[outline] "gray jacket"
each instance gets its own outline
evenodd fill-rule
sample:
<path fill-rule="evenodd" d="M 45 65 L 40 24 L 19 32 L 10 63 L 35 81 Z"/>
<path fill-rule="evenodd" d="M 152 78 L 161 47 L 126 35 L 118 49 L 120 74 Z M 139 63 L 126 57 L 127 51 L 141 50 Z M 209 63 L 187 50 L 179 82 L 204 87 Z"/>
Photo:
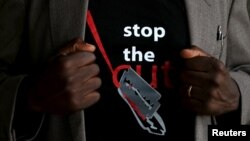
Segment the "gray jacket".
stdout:
<path fill-rule="evenodd" d="M 23 78 L 27 75 L 26 70 L 44 62 L 65 43 L 76 37 L 83 36 L 84 30 L 83 21 L 84 21 L 86 5 L 87 0 L 35 0 L 31 1 L 23 0 L 1 0 L 0 3 L 0 141 L 15 141 L 15 131 L 12 127 L 17 93 L 19 89 L 19 85 Z M 185 0 L 189 24 L 191 43 L 202 48 L 210 54 L 224 62 L 230 71 L 232 77 L 237 83 L 241 93 L 241 124 L 250 124 L 250 108 L 249 104 L 250 98 L 250 67 L 250 22 L 246 6 L 248 0 Z M 49 141 L 85 141 L 84 115 L 82 111 L 73 115 L 62 117 L 54 115 L 48 115 L 48 128 L 45 139 Z M 211 124 L 211 117 L 203 116 L 197 116 L 196 121 L 196 128 L 195 133 L 196 141 L 207 141 L 207 125 Z M 223 34 L 225 38 L 223 44 L 217 40 L 217 29 L 219 25 L 222 26 Z M 23 69 L 21 65 L 16 65 L 20 60 L 24 60 L 26 69 Z M 26 51 L 27 60 L 22 59 L 22 50 Z M 16 73 L 12 73 L 13 68 L 15 68 Z"/>
<path fill-rule="evenodd" d="M 250 12 L 250 1 L 248 0 L 247 6 L 248 10 L 249 14 Z"/>

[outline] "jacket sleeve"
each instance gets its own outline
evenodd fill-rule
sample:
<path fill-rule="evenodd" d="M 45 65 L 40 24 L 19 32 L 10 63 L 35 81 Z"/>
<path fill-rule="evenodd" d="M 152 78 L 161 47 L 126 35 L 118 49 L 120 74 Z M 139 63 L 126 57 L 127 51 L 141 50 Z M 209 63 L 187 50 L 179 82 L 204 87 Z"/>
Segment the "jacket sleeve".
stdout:
<path fill-rule="evenodd" d="M 232 5 L 231 12 L 228 25 L 227 42 L 228 45 L 227 56 L 226 66 L 230 69 L 231 76 L 236 82 L 240 91 L 241 95 L 240 113 L 241 117 L 241 124 L 250 124 L 250 103 L 249 105 L 250 97 L 250 22 L 247 9 L 246 7 L 247 3 L 247 0 L 234 0 Z"/>
<path fill-rule="evenodd" d="M 23 37 L 25 22 L 25 0 L 1 0 L 0 5 L 0 140 L 9 141 L 15 140 L 15 133 L 17 129 L 13 128 L 14 119 L 22 119 L 17 122 L 24 122 L 23 120 L 28 115 L 21 113 L 22 117 L 17 117 L 16 114 L 22 112 L 17 110 L 17 97 L 22 97 L 21 93 L 19 93 L 20 87 L 22 80 L 27 76 L 20 71 L 12 69 L 16 68 L 14 66 L 18 59 L 17 60 L 23 41 Z M 23 108 L 18 108 L 19 109 Z"/>
<path fill-rule="evenodd" d="M 0 4 L 0 140 L 12 140 L 12 134 L 11 136 L 12 131 L 11 127 L 14 114 L 16 94 L 17 94 L 18 88 L 21 81 L 24 77 L 24 75 L 12 75 L 10 71 L 11 65 L 15 62 L 21 41 L 21 37 L 23 30 L 23 26 L 25 11 L 25 5 L 24 0 L 2 0 Z"/>

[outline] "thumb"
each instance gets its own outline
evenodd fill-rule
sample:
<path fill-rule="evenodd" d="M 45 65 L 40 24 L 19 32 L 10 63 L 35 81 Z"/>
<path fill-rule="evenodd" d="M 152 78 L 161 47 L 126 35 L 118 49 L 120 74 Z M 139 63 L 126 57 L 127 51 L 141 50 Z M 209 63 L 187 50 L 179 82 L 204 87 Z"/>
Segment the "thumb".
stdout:
<path fill-rule="evenodd" d="M 183 49 L 180 53 L 181 57 L 185 59 L 189 59 L 200 56 L 209 57 L 210 55 L 198 47 L 194 46 L 193 46 L 189 49 Z"/>
<path fill-rule="evenodd" d="M 78 38 L 74 40 L 67 45 L 59 51 L 59 54 L 63 55 L 67 55 L 68 54 L 77 52 L 81 51 L 94 52 L 95 50 L 95 46 L 84 42 L 79 38 Z"/>

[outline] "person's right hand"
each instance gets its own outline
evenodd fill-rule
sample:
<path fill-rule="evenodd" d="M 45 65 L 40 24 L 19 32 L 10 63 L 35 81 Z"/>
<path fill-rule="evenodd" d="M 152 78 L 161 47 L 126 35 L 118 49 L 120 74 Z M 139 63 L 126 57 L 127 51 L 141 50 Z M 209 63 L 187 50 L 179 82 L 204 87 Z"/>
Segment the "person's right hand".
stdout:
<path fill-rule="evenodd" d="M 101 79 L 97 76 L 99 72 L 99 68 L 97 64 L 95 64 L 95 56 L 93 52 L 96 48 L 94 46 L 89 44 L 83 43 L 80 39 L 76 39 L 66 46 L 60 51 L 58 56 L 53 59 L 49 65 L 45 70 L 35 81 L 33 89 L 29 91 L 28 100 L 28 104 L 30 109 L 34 111 L 45 112 L 55 114 L 66 114 L 78 111 L 86 108 L 92 105 L 98 101 L 101 95 L 96 91 L 101 85 Z"/>

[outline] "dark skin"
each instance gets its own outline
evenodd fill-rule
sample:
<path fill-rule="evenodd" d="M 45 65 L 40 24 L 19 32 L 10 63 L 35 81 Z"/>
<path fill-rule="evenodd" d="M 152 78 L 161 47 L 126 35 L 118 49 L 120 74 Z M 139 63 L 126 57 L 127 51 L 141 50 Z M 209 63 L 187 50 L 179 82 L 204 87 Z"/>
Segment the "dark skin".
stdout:
<path fill-rule="evenodd" d="M 44 71 L 36 77 L 35 81 L 31 90 L 28 90 L 28 107 L 31 111 L 51 113 L 54 114 L 67 114 L 75 112 L 86 108 L 92 105 L 98 101 L 100 97 L 100 93 L 96 90 L 101 86 L 101 79 L 97 76 L 99 72 L 99 68 L 97 64 L 94 63 L 96 58 L 94 54 L 95 47 L 92 45 L 84 43 L 80 39 L 76 39 L 64 47 L 54 59 L 52 59 L 48 66 Z"/>
<path fill-rule="evenodd" d="M 86 108 L 92 105 L 98 101 L 101 95 L 97 91 L 101 84 L 101 79 L 97 76 L 99 72 L 99 67 L 94 63 L 95 59 L 94 50 L 96 48 L 91 45 L 83 43 L 80 39 L 77 39 L 68 44 L 60 51 L 58 56 L 53 59 L 48 67 L 36 80 L 34 84 L 34 89 L 29 90 L 28 101 L 29 108 L 33 111 L 46 112 L 56 114 L 66 114 L 78 111 Z M 237 110 L 239 106 L 240 93 L 236 84 L 230 76 L 228 71 L 222 62 L 212 57 L 204 51 L 197 47 L 193 47 L 190 49 L 185 49 L 181 51 L 181 56 L 184 61 L 183 67 L 180 73 L 180 85 L 181 83 L 180 91 L 182 99 L 182 103 L 185 108 L 200 115 L 220 115 L 232 111 Z M 188 96 L 188 89 L 190 85 L 192 85 L 191 96 Z"/>
<path fill-rule="evenodd" d="M 182 98 L 182 102 L 184 107 L 200 115 L 219 115 L 236 110 L 238 109 L 239 105 L 240 97 L 240 93 L 236 83 L 230 76 L 229 72 L 223 63 L 217 59 L 212 57 L 204 51 L 199 48 L 194 46 L 190 49 L 185 49 L 181 51 L 181 56 L 184 60 L 183 68 L 180 74 L 181 86 L 180 91 Z M 191 95 L 188 95 L 188 90 L 190 85 L 192 85 Z"/>

